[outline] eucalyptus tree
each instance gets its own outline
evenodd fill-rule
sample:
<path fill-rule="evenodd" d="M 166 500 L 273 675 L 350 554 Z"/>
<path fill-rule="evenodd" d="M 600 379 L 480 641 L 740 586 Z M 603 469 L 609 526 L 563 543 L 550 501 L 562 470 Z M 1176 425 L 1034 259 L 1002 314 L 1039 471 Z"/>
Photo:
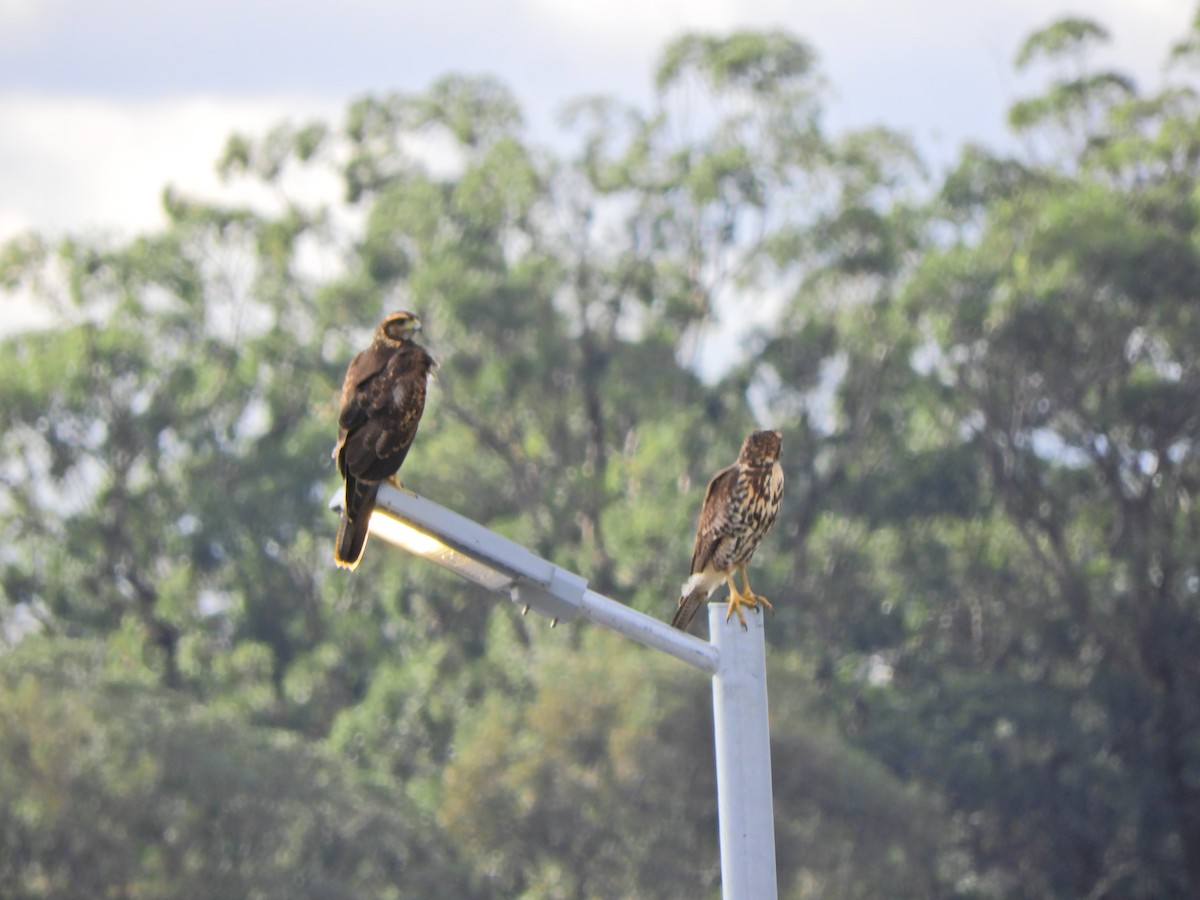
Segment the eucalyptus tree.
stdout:
<path fill-rule="evenodd" d="M 905 570 L 894 588 L 907 627 L 895 658 L 895 689 L 872 712 L 867 743 L 901 773 L 934 782 L 961 816 L 963 834 L 985 884 L 1004 895 L 1182 897 L 1200 892 L 1199 708 L 1195 687 L 1200 649 L 1195 493 L 1200 486 L 1196 442 L 1200 418 L 1195 298 L 1200 281 L 1197 247 L 1197 94 L 1184 80 L 1144 95 L 1126 75 L 1092 67 L 1089 53 L 1108 35 L 1092 21 L 1068 18 L 1030 36 L 1018 55 L 1019 67 L 1049 67 L 1047 90 L 1014 106 L 1010 120 L 1026 149 L 1010 157 L 972 147 L 943 183 L 937 225 L 944 240 L 923 261 L 903 293 L 903 310 L 921 329 L 925 435 L 949 461 L 933 485 L 968 513 L 955 518 L 901 515 L 904 531 L 888 536 L 886 555 Z"/>

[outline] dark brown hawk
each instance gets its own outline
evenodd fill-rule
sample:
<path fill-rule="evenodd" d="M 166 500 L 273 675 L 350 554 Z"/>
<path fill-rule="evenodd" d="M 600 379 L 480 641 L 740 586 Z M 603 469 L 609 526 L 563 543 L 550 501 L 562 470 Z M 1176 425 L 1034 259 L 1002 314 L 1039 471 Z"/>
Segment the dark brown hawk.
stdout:
<path fill-rule="evenodd" d="M 781 433 L 772 429 L 752 432 L 745 440 L 736 461 L 716 474 L 709 483 L 699 518 L 691 563 L 691 576 L 684 585 L 671 625 L 686 631 L 700 605 L 725 581 L 730 588 L 726 622 L 735 611 L 744 627 L 746 622 L 741 608 L 772 607 L 766 598 L 754 594 L 749 585 L 746 568 L 759 543 L 773 525 L 780 510 L 784 479 L 780 463 Z M 741 573 L 744 589 L 739 591 L 732 576 L 735 569 Z"/>
<path fill-rule="evenodd" d="M 335 563 L 353 570 L 360 561 L 368 534 L 368 527 L 380 483 L 396 475 L 411 448 L 424 408 L 428 378 L 436 362 L 412 337 L 422 328 L 418 316 L 403 310 L 386 316 L 376 328 L 371 345 L 350 362 L 342 388 L 338 421 L 339 435 L 333 454 L 345 483 L 344 503 L 335 548 Z"/>

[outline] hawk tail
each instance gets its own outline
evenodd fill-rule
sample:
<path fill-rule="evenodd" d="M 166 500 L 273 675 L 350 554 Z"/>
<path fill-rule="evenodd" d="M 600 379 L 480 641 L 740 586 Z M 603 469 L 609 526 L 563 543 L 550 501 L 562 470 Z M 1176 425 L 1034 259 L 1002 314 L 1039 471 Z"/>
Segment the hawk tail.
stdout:
<path fill-rule="evenodd" d="M 671 621 L 671 626 L 683 631 L 687 631 L 696 613 L 710 592 L 706 587 L 700 587 L 683 594 L 679 599 L 677 609 Z"/>
<path fill-rule="evenodd" d="M 355 569 L 360 562 L 367 538 L 370 518 L 374 507 L 379 486 L 379 482 L 363 482 L 348 475 L 346 484 L 345 501 L 339 525 L 334 552 L 335 563 L 340 567 L 351 570 Z"/>

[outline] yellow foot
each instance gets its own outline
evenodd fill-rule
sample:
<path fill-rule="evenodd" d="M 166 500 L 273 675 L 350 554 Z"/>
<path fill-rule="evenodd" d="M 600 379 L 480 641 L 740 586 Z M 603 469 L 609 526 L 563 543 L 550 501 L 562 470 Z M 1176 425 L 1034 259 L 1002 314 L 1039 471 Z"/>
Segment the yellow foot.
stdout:
<path fill-rule="evenodd" d="M 742 604 L 755 608 L 760 604 L 773 612 L 773 606 L 765 597 L 755 594 L 750 586 L 746 572 L 746 565 L 738 566 L 738 571 L 740 572 L 744 589 L 740 592 L 736 591 L 732 577 L 729 577 L 728 582 L 732 593 L 740 593 Z M 739 618 L 741 618 L 741 614 L 739 610 Z"/>
<path fill-rule="evenodd" d="M 758 599 L 752 594 L 747 596 L 731 590 L 729 597 L 726 621 L 728 622 L 732 615 L 736 612 L 742 627 L 746 629 L 746 623 L 742 608 L 747 607 L 751 609 L 757 608 L 758 604 Z"/>
<path fill-rule="evenodd" d="M 387 483 L 398 490 L 403 490 L 403 486 L 397 475 L 394 474 L 386 479 Z"/>

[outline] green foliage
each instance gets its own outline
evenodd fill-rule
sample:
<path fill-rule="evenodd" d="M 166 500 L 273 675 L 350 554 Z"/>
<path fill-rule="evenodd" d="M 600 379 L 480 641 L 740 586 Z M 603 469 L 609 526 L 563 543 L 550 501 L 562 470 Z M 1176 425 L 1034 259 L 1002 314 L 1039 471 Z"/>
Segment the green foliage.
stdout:
<path fill-rule="evenodd" d="M 330 566 L 333 423 L 340 372 L 384 310 L 418 308 L 440 367 L 404 483 L 588 577 L 591 587 L 665 618 L 683 580 L 703 487 L 757 420 L 784 429 L 785 511 L 754 565 L 754 588 L 776 602 L 768 624 L 779 883 L 783 897 L 1186 897 L 1200 886 L 1197 540 L 1200 241 L 1200 106 L 1186 83 L 1144 96 L 1123 73 L 1090 69 L 1086 51 L 1108 35 L 1091 21 L 1069 18 L 1031 36 L 1017 64 L 1058 63 L 1044 90 L 1011 111 L 1029 152 L 1009 158 L 975 146 L 935 185 L 908 139 L 880 127 L 827 136 L 812 49 L 781 31 L 682 36 L 665 48 L 650 109 L 589 97 L 564 119 L 576 146 L 550 150 L 525 138 L 519 103 L 494 79 L 448 75 L 423 92 L 358 98 L 339 124 L 290 124 L 228 141 L 218 170 L 290 198 L 264 209 L 164 193 L 167 228 L 132 240 L 19 238 L 0 251 L 0 285 L 33 295 L 53 326 L 0 340 L 0 893 L 16 897 L 95 896 L 717 896 L 719 888 L 708 688 L 696 674 L 583 624 L 551 630 L 505 601 L 373 543 L 353 576 Z M 340 200 L 314 195 L 311 184 L 341 185 Z"/>
<path fill-rule="evenodd" d="M 1093 43 L 1103 43 L 1109 41 L 1109 32 L 1093 20 L 1077 17 L 1067 17 L 1058 20 L 1048 26 L 1033 33 L 1024 41 L 1015 58 L 1016 68 L 1022 69 L 1041 59 L 1054 59 L 1070 54 L 1077 54 Z"/>
<path fill-rule="evenodd" d="M 1187 896 L 1198 882 L 1200 796 L 1191 786 L 1200 709 L 1182 685 L 1192 680 L 1199 635 L 1189 543 L 1198 526 L 1190 499 L 1200 474 L 1195 465 L 1195 319 L 1192 309 L 1197 284 L 1195 169 L 1189 149 L 1195 122 L 1186 93 L 1171 88 L 1158 97 L 1136 98 L 1128 78 L 1086 73 L 1013 110 L 1023 126 L 1057 128 L 1072 115 L 1085 124 L 1088 140 L 1070 158 L 1042 169 L 969 155 L 951 183 L 954 197 L 970 197 L 982 214 L 955 245 L 926 257 L 905 299 L 926 332 L 938 336 L 930 375 L 946 387 L 941 400 L 964 427 L 993 522 L 1011 533 L 1006 576 L 949 581 L 969 587 L 960 626 L 947 616 L 948 635 L 958 626 L 977 648 L 969 670 L 922 676 L 919 656 L 910 672 L 927 687 L 894 708 L 885 695 L 871 745 L 908 767 L 939 759 L 937 779 L 973 823 L 971 839 L 983 878 L 1005 892 L 1058 897 L 1101 892 L 1133 897 Z M 1072 26 L 1026 46 L 1057 53 L 1096 33 Z M 927 722 L 919 746 L 903 746 L 913 717 Z M 1018 856 L 1031 864 L 1027 874 L 1014 873 L 1003 861 Z"/>
<path fill-rule="evenodd" d="M 457 845 L 474 858 L 486 861 L 485 895 L 567 897 L 708 895 L 716 885 L 715 790 L 711 753 L 697 755 L 694 748 L 712 744 L 706 685 L 674 662 L 659 660 L 608 635 L 591 631 L 577 648 L 541 641 L 524 661 L 529 673 L 504 695 L 493 694 L 461 721 L 457 753 L 444 772 L 446 793 L 438 816 Z"/>
<path fill-rule="evenodd" d="M 432 821 L 423 819 L 395 789 L 359 778 L 313 747 L 285 735 L 248 729 L 241 720 L 218 714 L 113 669 L 121 664 L 94 641 L 53 642 L 32 638 L 0 661 L 0 892 L 11 898 L 90 896 L 196 898 L 218 896 L 258 897 L 468 897 L 470 888 L 454 878 L 454 859 Z"/>
<path fill-rule="evenodd" d="M 761 32 L 741 31 L 720 37 L 688 34 L 669 44 L 664 51 L 656 75 L 657 86 L 661 91 L 680 80 L 686 72 L 693 71 L 711 82 L 714 87 L 740 86 L 757 93 L 770 94 L 780 85 L 809 75 L 815 65 L 815 54 L 804 42 L 787 33 L 778 31 Z"/>

